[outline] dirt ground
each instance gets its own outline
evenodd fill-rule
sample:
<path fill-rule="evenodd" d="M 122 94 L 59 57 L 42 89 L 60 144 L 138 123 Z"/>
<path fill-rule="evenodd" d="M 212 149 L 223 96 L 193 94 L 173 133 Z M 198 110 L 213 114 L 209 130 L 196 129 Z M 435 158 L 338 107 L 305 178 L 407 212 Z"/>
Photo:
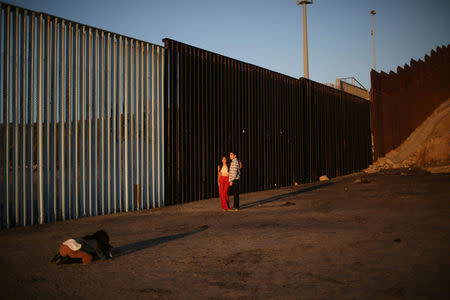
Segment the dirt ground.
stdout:
<path fill-rule="evenodd" d="M 237 212 L 222 212 L 217 198 L 159 209 L 69 221 L 46 225 L 0 231 L 0 299 L 253 299 L 450 299 L 450 175 L 401 170 L 391 170 L 383 174 L 355 175 L 334 179 L 325 184 L 305 185 L 243 195 L 241 202 L 245 208 Z M 66 265 L 58 266 L 48 263 L 64 239 L 90 234 L 97 229 L 104 229 L 111 235 L 111 242 L 115 248 L 115 259 L 84 265 Z"/>

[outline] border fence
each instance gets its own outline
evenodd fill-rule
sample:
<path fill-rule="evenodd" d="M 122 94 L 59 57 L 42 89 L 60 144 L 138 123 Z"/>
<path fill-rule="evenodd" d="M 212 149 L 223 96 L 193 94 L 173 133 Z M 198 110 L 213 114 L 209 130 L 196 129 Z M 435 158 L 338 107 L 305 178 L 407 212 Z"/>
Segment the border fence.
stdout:
<path fill-rule="evenodd" d="M 148 43 L 42 13 L 0 3 L 0 53 L 0 138 L 2 142 L 0 160 L 1 182 L 0 221 L 2 228 L 20 225 L 26 225 L 147 208 L 159 207 L 164 204 L 163 102 L 164 94 L 164 48 Z"/>
<path fill-rule="evenodd" d="M 347 174 L 366 168 L 371 162 L 370 102 L 349 94 L 303 78 L 297 79 L 165 38 L 166 56 L 165 149 L 165 169 L 166 203 L 174 204 L 217 196 L 217 169 L 221 156 L 228 156 L 229 151 L 236 151 L 243 164 L 241 183 L 242 191 L 249 192 L 314 181 L 324 174 L 333 177 Z"/>
<path fill-rule="evenodd" d="M 363 99 L 303 78 L 297 79 L 168 39 L 163 47 L 43 13 L 35 12 L 0 2 L 0 194 L 0 226 L 4 228 L 158 207 L 217 196 L 217 169 L 221 156 L 235 150 L 242 162 L 242 192 L 256 191 L 315 181 L 323 174 L 333 177 L 347 174 L 363 169 L 371 163 L 370 104 Z"/>
<path fill-rule="evenodd" d="M 374 159 L 385 156 L 389 151 L 397 147 L 442 103 L 450 98 L 450 44 L 431 51 L 430 55 L 425 55 L 424 60 L 411 60 L 409 65 L 397 68 L 396 72 L 387 73 L 371 70 L 371 96 L 373 104 L 372 115 L 374 142 Z"/>

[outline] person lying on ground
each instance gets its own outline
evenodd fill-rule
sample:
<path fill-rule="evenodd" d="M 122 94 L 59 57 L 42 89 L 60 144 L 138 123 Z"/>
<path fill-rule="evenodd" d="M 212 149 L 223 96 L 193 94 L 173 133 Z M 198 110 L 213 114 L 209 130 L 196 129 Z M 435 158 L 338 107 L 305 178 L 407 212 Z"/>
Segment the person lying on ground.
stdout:
<path fill-rule="evenodd" d="M 50 262 L 58 264 L 80 263 L 87 264 L 95 260 L 100 259 L 104 260 L 108 258 L 112 258 L 112 254 L 111 251 L 113 247 L 109 243 L 109 235 L 103 230 L 99 230 L 93 234 L 82 237 L 81 238 L 69 239 L 63 242 L 60 247 L 58 252 Z"/>

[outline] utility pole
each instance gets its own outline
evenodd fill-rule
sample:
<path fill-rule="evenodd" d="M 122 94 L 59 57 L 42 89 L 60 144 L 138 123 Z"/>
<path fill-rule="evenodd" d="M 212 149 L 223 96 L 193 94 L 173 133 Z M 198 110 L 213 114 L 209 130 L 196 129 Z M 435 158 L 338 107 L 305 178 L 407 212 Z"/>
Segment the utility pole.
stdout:
<path fill-rule="evenodd" d="M 377 12 L 374 10 L 373 9 L 370 13 L 372 16 L 372 28 L 371 33 L 373 40 L 373 54 L 374 66 L 374 70 L 376 70 L 376 63 L 375 50 L 375 46 L 374 29 L 374 16 Z"/>
<path fill-rule="evenodd" d="M 298 5 L 302 5 L 303 13 L 303 56 L 304 74 L 304 78 L 310 79 L 309 78 L 309 72 L 308 53 L 307 32 L 307 22 L 306 5 L 308 4 L 312 4 L 313 0 L 308 1 L 304 0 L 295 0 L 296 4 Z"/>

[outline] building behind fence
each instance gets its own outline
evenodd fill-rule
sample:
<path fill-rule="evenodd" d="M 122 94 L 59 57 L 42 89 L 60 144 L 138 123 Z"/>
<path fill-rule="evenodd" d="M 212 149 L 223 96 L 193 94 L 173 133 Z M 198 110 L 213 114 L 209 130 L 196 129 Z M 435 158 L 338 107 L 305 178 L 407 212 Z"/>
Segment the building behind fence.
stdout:
<path fill-rule="evenodd" d="M 217 167 L 221 156 L 235 150 L 244 164 L 242 182 L 243 192 L 261 190 L 314 181 L 322 174 L 334 177 L 366 168 L 371 162 L 370 141 L 369 103 L 360 98 L 305 79 L 297 79 L 170 40 L 164 40 L 166 48 L 42 13 L 0 3 L 0 93 L 0 176 L 1 181 L 0 222 L 2 228 L 157 207 L 217 196 Z"/>
<path fill-rule="evenodd" d="M 162 206 L 164 201 L 163 163 L 163 105 L 164 49 L 158 46 L 45 14 L 1 4 L 0 30 L 1 34 L 0 86 L 1 92 L 0 131 L 2 143 L 1 158 L 1 188 L 0 217 L 1 227 L 39 223 Z"/>
<path fill-rule="evenodd" d="M 382 157 L 391 150 L 399 146 L 439 105 L 450 97 L 450 49 L 448 45 L 431 51 L 431 55 L 426 55 L 423 61 L 411 60 L 410 64 L 403 67 L 398 67 L 396 72 L 385 73 L 372 70 L 371 75 L 371 97 L 373 104 L 371 115 L 374 138 L 374 158 Z"/>
<path fill-rule="evenodd" d="M 326 174 L 330 177 L 348 174 L 366 168 L 371 162 L 370 103 L 358 97 L 303 78 L 297 79 L 171 40 L 165 39 L 167 66 L 166 70 L 165 139 L 165 161 L 166 203 L 180 203 L 217 196 L 217 169 L 222 155 L 227 156 L 230 151 L 236 151 L 243 164 L 241 186 L 244 192 L 270 189 L 318 180 L 319 176 Z"/>
<path fill-rule="evenodd" d="M 336 78 L 334 86 L 335 88 L 357 96 L 367 100 L 370 100 L 370 94 L 368 90 L 358 81 L 353 77 L 348 77 L 350 78 Z"/>

